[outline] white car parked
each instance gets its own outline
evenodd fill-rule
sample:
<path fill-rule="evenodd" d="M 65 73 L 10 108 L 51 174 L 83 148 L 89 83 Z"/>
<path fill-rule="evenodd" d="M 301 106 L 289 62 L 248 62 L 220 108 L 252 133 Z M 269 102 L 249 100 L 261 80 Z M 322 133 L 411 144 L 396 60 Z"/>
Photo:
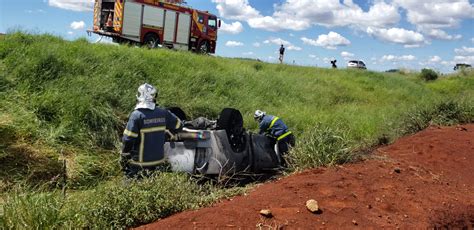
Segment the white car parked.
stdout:
<path fill-rule="evenodd" d="M 353 68 L 366 69 L 366 66 L 364 62 L 359 60 L 350 60 L 347 65 L 348 68 Z"/>

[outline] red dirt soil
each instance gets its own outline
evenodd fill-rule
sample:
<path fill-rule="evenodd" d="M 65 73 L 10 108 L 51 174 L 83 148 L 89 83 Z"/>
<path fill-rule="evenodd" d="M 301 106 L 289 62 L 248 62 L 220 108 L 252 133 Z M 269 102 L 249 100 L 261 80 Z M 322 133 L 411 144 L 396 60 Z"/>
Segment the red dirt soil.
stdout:
<path fill-rule="evenodd" d="M 374 153 L 362 162 L 329 168 L 317 168 L 283 178 L 279 180 L 263 184 L 253 189 L 249 194 L 222 201 L 208 208 L 180 213 L 152 224 L 140 227 L 143 229 L 313 229 L 326 228 L 331 229 L 350 228 L 371 229 L 390 228 L 412 229 L 443 228 L 474 229 L 474 124 L 451 127 L 431 127 L 417 134 L 401 138 L 392 145 L 379 148 Z M 315 214 L 307 210 L 305 204 L 308 199 L 316 199 L 322 212 Z M 258 213 L 263 209 L 270 209 L 274 217 L 266 218 Z"/>

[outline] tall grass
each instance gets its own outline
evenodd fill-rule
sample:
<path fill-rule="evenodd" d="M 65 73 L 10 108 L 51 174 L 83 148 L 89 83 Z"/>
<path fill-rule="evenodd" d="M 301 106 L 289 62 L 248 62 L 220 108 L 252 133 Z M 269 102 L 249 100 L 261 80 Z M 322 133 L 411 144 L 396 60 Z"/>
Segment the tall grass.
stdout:
<path fill-rule="evenodd" d="M 137 86 L 147 81 L 159 88 L 158 102 L 162 106 L 179 106 L 191 117 L 217 118 L 222 108 L 233 107 L 243 112 L 245 128 L 255 130 L 257 125 L 252 118 L 253 111 L 260 109 L 281 117 L 296 134 L 297 146 L 290 155 L 293 168 L 297 170 L 316 166 L 343 163 L 354 159 L 354 151 L 394 140 L 403 135 L 421 130 L 431 123 L 448 124 L 474 121 L 474 76 L 469 72 L 426 82 L 410 74 L 385 74 L 367 71 L 323 69 L 264 63 L 247 60 L 231 59 L 164 50 L 150 50 L 133 47 L 90 44 L 84 39 L 69 42 L 50 35 L 34 35 L 19 32 L 8 34 L 0 43 L 0 188 L 4 193 L 4 213 L 0 219 L 0 228 L 14 228 L 26 225 L 49 228 L 76 226 L 97 228 L 133 226 L 151 221 L 182 210 L 207 204 L 232 191 L 200 186 L 182 175 L 162 174 L 151 180 L 125 186 L 121 185 L 118 158 L 121 134 L 128 116 L 135 103 L 135 93 Z M 21 218 L 15 219 L 16 212 L 42 203 L 47 210 L 32 209 Z M 65 186 L 57 179 L 67 175 L 66 187 L 69 195 L 65 197 L 54 191 Z M 55 215 L 60 212 L 58 219 L 52 217 L 43 222 L 43 215 Z M 27 188 L 12 190 L 20 183 L 25 183 Z M 38 190 L 34 186 L 47 184 L 46 189 Z"/>
<path fill-rule="evenodd" d="M 138 181 L 134 180 L 124 181 L 117 179 L 106 182 L 87 191 L 70 193 L 66 195 L 58 190 L 53 192 L 43 189 L 17 188 L 6 195 L 3 214 L 0 218 L 0 229 L 45 229 L 64 228 L 68 229 L 87 228 L 99 229 L 108 228 L 119 229 L 134 226 L 138 226 L 167 216 L 174 213 L 188 209 L 192 209 L 209 204 L 217 199 L 231 196 L 242 192 L 246 188 L 236 188 L 223 190 L 208 184 L 199 184 L 184 174 L 174 173 L 158 173 L 152 177 Z"/>

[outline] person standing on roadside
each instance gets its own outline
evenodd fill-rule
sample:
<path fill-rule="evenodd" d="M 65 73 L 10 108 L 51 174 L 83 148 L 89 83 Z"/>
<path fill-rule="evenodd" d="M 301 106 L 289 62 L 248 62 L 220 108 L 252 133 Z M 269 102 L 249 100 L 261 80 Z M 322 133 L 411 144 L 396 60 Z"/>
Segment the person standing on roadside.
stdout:
<path fill-rule="evenodd" d="M 169 111 L 160 107 L 156 106 L 156 101 L 157 91 L 155 87 L 146 83 L 138 87 L 137 99 L 137 103 L 134 110 L 131 114 L 123 134 L 123 146 L 121 156 L 121 165 L 125 175 L 130 178 L 145 176 L 149 175 L 154 170 L 164 169 L 168 166 L 164 154 L 164 146 L 166 138 L 165 133 L 166 130 L 175 131 L 182 129 L 182 121 Z"/>
<path fill-rule="evenodd" d="M 281 46 L 279 50 L 279 55 L 280 53 L 279 58 L 280 64 L 284 63 L 283 62 L 284 55 L 285 49 L 283 44 L 281 44 Z"/>

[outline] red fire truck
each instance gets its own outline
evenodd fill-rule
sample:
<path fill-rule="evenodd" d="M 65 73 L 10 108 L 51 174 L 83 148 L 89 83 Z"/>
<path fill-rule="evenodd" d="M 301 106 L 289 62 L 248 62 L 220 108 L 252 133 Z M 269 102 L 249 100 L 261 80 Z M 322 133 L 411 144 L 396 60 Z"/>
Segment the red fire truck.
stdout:
<path fill-rule="evenodd" d="M 218 27 L 220 27 L 220 22 L 215 15 L 211 14 L 206 11 L 200 11 L 182 5 L 183 0 L 95 0 L 93 29 L 89 31 L 99 35 L 110 37 L 117 43 L 134 42 L 146 45 L 150 48 L 155 48 L 161 46 L 183 50 L 190 50 L 202 53 L 215 53 Z"/>

